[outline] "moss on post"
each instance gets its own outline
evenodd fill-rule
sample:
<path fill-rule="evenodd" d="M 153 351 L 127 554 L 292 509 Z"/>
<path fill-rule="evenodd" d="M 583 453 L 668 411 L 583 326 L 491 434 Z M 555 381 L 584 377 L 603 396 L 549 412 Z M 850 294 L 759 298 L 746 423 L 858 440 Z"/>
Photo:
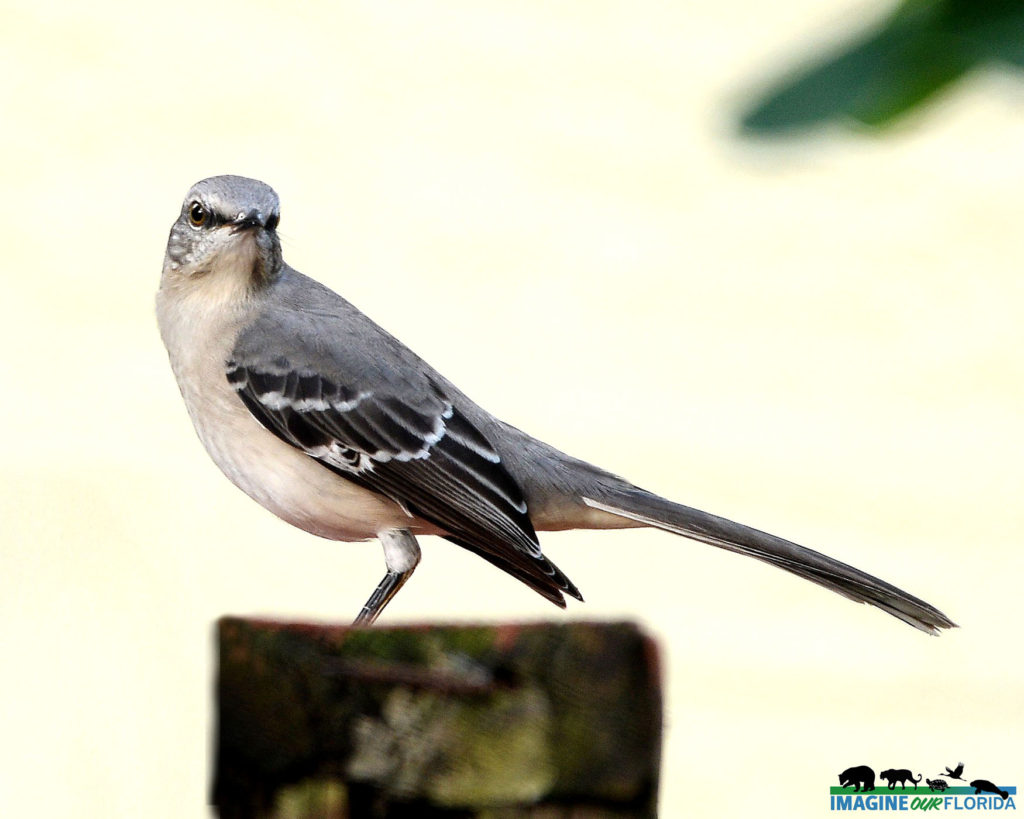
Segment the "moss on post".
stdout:
<path fill-rule="evenodd" d="M 478 817 L 482 819 L 521 817 L 646 817 L 655 815 L 661 730 L 660 675 L 656 647 L 631 623 L 594 623 L 353 629 L 225 618 L 218 625 L 217 742 L 214 801 L 222 818 L 310 819 L 314 817 Z"/>

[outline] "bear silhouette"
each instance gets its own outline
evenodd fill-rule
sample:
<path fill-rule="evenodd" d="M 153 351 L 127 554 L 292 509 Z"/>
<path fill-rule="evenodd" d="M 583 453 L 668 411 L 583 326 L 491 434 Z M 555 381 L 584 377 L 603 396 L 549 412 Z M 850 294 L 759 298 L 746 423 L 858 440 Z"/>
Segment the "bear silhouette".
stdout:
<path fill-rule="evenodd" d="M 918 775 L 918 778 L 915 780 L 911 771 L 907 769 L 889 769 L 880 774 L 881 778 L 887 780 L 889 784 L 888 786 L 890 790 L 894 790 L 896 783 L 899 782 L 904 790 L 908 780 L 914 784 L 916 791 L 917 785 L 922 779 L 922 775 Z"/>
<path fill-rule="evenodd" d="M 979 779 L 970 782 L 970 787 L 975 788 L 975 795 L 984 792 L 992 793 L 1001 796 L 1004 801 L 1008 798 L 1008 792 L 1000 789 L 991 782 L 983 779 Z"/>
<path fill-rule="evenodd" d="M 839 779 L 841 787 L 855 786 L 855 791 L 875 789 L 875 773 L 871 768 L 865 765 L 850 767 L 839 775 Z"/>

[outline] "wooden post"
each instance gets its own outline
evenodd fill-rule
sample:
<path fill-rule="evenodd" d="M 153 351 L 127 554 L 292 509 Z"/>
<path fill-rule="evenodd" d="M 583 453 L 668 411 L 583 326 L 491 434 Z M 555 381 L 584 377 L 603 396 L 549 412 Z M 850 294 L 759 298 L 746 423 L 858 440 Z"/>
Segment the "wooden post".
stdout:
<path fill-rule="evenodd" d="M 213 799 L 221 819 L 343 819 L 350 817 L 453 817 L 486 819 L 655 817 L 661 733 L 660 672 L 656 645 L 630 622 L 388 628 L 331 627 L 226 618 L 218 623 L 217 738 Z"/>

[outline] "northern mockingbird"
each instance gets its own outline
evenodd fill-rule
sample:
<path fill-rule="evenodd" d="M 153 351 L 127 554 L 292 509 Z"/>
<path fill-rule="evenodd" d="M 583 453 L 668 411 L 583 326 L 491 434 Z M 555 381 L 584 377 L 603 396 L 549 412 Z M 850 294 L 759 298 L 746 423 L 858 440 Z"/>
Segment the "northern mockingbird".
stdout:
<path fill-rule="evenodd" d="M 533 438 L 489 414 L 433 368 L 340 296 L 285 264 L 277 232 L 279 196 L 263 182 L 236 176 L 218 176 L 198 182 L 188 193 L 170 233 L 157 300 L 158 323 L 175 376 L 198 435 L 216 464 L 241 490 L 287 522 L 316 535 L 340 541 L 381 540 L 388 572 L 355 620 L 370 625 L 411 574 L 421 558 L 415 535 L 438 534 L 501 568 L 562 608 L 565 594 L 583 600 L 578 589 L 541 551 L 536 531 L 654 527 L 765 561 L 862 603 L 867 602 L 930 634 L 955 624 L 933 606 L 855 568 L 775 536 L 669 501 Z"/>

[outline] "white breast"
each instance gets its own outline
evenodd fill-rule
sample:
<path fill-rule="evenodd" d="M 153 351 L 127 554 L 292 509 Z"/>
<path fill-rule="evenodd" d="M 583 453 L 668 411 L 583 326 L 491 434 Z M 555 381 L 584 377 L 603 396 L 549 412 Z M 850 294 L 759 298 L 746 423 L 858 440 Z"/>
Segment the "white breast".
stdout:
<path fill-rule="evenodd" d="M 279 517 L 300 528 L 329 539 L 351 541 L 372 538 L 385 529 L 400 528 L 429 531 L 421 522 L 408 516 L 397 504 L 338 476 L 301 451 L 278 439 L 251 415 L 226 379 L 225 368 L 239 328 L 245 320 L 245 310 L 210 309 L 210 301 L 198 290 L 165 292 L 162 288 L 157 298 L 157 319 L 182 396 L 199 437 L 216 464 L 237 487 Z"/>

